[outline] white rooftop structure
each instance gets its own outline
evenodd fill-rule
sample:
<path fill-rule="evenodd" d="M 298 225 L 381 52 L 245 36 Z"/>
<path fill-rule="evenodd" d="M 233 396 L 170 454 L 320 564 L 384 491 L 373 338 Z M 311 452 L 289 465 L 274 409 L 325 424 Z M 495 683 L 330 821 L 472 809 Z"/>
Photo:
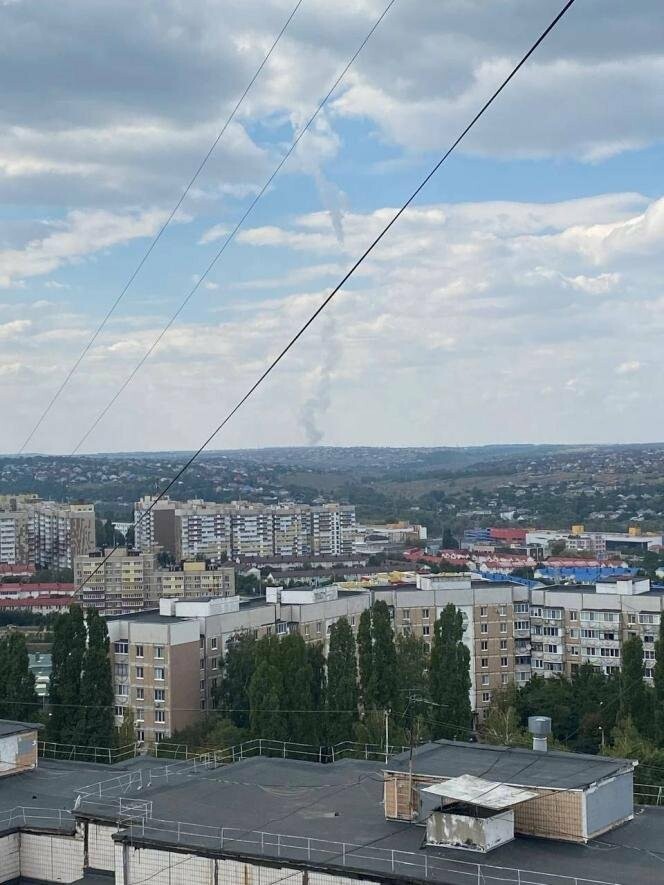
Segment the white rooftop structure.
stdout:
<path fill-rule="evenodd" d="M 449 799 L 496 810 L 502 810 L 537 797 L 537 793 L 523 788 L 511 786 L 504 783 L 493 782 L 469 774 L 465 774 L 447 781 L 422 788 L 422 792 Z"/>

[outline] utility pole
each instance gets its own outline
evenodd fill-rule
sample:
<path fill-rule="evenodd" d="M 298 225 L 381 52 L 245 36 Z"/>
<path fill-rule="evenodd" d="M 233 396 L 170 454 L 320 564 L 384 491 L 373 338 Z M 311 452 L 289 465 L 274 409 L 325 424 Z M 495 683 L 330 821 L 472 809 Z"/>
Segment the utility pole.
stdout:
<path fill-rule="evenodd" d="M 385 731 L 385 761 L 387 765 L 389 754 L 389 716 L 391 711 L 387 709 L 384 711 Z"/>

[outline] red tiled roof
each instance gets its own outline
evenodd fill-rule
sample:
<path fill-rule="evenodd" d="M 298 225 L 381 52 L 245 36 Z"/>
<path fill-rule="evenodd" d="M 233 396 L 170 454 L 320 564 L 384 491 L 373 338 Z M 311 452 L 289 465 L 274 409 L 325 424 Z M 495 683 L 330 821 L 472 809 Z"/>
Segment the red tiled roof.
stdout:
<path fill-rule="evenodd" d="M 67 607 L 75 601 L 73 596 L 40 596 L 26 598 L 0 599 L 0 608 L 20 608 L 43 607 Z"/>

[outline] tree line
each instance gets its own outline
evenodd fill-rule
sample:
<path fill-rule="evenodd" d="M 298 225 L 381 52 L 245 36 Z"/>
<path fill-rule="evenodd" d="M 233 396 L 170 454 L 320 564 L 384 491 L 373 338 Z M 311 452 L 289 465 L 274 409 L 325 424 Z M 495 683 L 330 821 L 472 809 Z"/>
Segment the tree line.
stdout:
<path fill-rule="evenodd" d="M 470 654 L 463 642 L 463 617 L 453 604 L 446 607 L 435 623 L 430 654 L 423 640 L 412 636 L 395 637 L 387 604 L 379 600 L 361 614 L 356 638 L 348 618 L 342 617 L 330 629 L 327 657 L 322 643 L 306 643 L 301 634 L 272 635 L 257 639 L 249 632 L 238 633 L 228 642 L 221 677 L 213 698 L 215 712 L 207 720 L 181 732 L 175 739 L 211 746 L 256 737 L 327 746 L 349 740 L 384 744 L 385 718 L 387 713 L 390 743 L 394 745 L 431 738 L 468 739 L 473 728 L 470 700 Z"/>

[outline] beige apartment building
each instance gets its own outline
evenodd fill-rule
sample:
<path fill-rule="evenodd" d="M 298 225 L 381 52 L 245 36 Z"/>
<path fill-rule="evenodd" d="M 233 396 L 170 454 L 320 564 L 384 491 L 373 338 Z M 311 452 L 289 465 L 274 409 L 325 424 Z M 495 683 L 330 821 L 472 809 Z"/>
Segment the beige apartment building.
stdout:
<path fill-rule="evenodd" d="M 194 500 L 179 502 L 164 498 L 157 501 L 147 495 L 135 504 L 135 545 L 145 551 L 157 543 L 173 554 L 176 559 L 192 559 L 202 556 L 216 563 L 241 558 L 257 559 L 275 556 L 340 556 L 352 554 L 357 530 L 354 506 L 335 503 L 316 505 L 285 503 L 270 505 L 239 502 L 223 503 Z"/>
<path fill-rule="evenodd" d="M 222 661 L 230 640 L 246 630 L 257 638 L 299 632 L 307 642 L 322 642 L 326 649 L 333 623 L 345 616 L 356 632 L 361 614 L 376 598 L 385 601 L 391 609 L 395 634 L 420 636 L 430 648 L 435 622 L 445 606 L 452 602 L 461 612 L 464 623 L 464 640 L 471 653 L 471 706 L 480 720 L 490 704 L 494 692 L 511 683 L 524 684 L 534 673 L 549 678 L 561 673 L 571 676 L 580 664 L 588 662 L 608 673 L 621 666 L 620 647 L 633 634 L 643 638 L 646 678 L 651 680 L 655 659 L 654 646 L 663 605 L 664 592 L 651 590 L 648 579 L 618 579 L 598 583 L 595 588 L 554 587 L 530 590 L 508 580 L 499 583 L 472 580 L 469 574 L 418 576 L 416 585 L 373 588 L 346 592 L 335 587 L 288 589 L 268 588 L 266 597 L 243 601 L 237 596 L 213 599 L 160 599 L 159 619 L 162 624 L 184 620 L 195 625 L 200 644 L 181 656 L 181 666 L 187 666 L 189 683 L 196 673 L 198 688 L 196 696 L 200 710 L 210 709 L 220 682 Z M 127 630 L 135 615 L 114 619 Z"/>
<path fill-rule="evenodd" d="M 81 587 L 81 598 L 84 605 L 93 607 L 107 615 L 116 615 L 157 608 L 159 597 L 199 598 L 206 596 L 233 596 L 235 591 L 235 572 L 233 567 L 208 568 L 204 561 L 183 562 L 181 569 L 160 568 L 158 561 L 158 550 L 142 552 L 128 548 L 118 548 L 104 561 L 107 554 L 105 550 L 96 550 L 75 559 L 74 576 L 76 585 Z"/>
<path fill-rule="evenodd" d="M 198 662 L 200 643 L 198 624 L 195 619 L 176 617 L 163 617 L 157 610 L 108 619 L 115 697 L 115 723 L 120 726 L 128 706 L 132 708 L 136 725 L 137 739 L 141 741 L 160 741 L 179 729 L 186 727 L 199 716 L 199 674 L 194 662 Z"/>

